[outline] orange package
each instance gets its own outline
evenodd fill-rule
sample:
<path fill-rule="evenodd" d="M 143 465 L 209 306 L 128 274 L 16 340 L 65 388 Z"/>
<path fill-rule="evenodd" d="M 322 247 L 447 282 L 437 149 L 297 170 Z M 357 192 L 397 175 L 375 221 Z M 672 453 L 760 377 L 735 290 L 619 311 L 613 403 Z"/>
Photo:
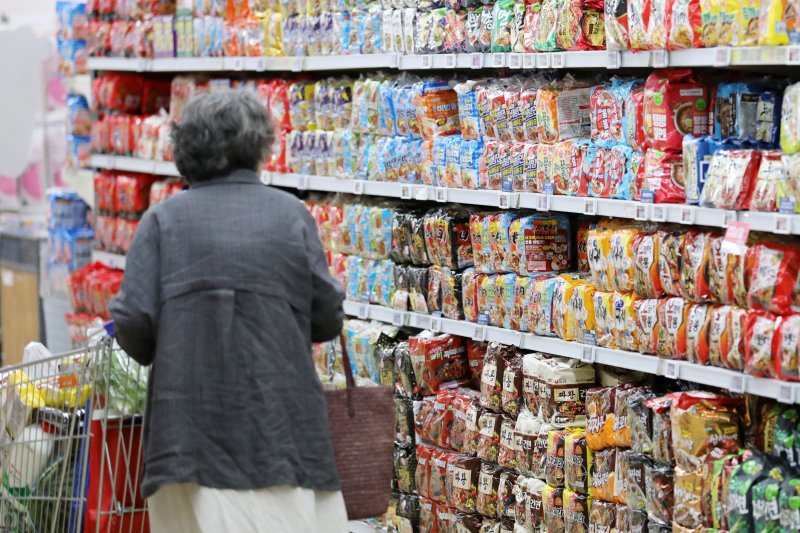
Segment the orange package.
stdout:
<path fill-rule="evenodd" d="M 659 299 L 657 312 L 658 316 L 657 345 L 656 352 L 658 356 L 675 360 L 686 360 L 686 330 L 689 308 L 689 302 L 681 297 Z"/>
<path fill-rule="evenodd" d="M 615 389 L 612 387 L 593 388 L 586 392 L 586 414 L 587 418 L 586 435 L 586 442 L 589 448 L 593 450 L 603 450 L 611 445 L 613 438 L 614 414 L 614 403 Z"/>
<path fill-rule="evenodd" d="M 656 354 L 657 350 L 659 331 L 658 309 L 659 303 L 659 299 L 640 299 L 635 302 L 634 307 L 637 347 L 637 351 L 647 354 Z"/>
<path fill-rule="evenodd" d="M 682 262 L 680 272 L 681 293 L 684 298 L 698 302 L 710 299 L 710 292 L 708 280 L 709 245 L 710 234 L 693 230 L 686 232 L 681 251 Z"/>
<path fill-rule="evenodd" d="M 634 267 L 634 290 L 639 297 L 646 298 L 657 298 L 663 295 L 663 290 L 661 284 L 658 267 L 659 253 L 659 240 L 654 233 L 639 232 L 634 238 L 632 244 L 632 248 Z"/>
<path fill-rule="evenodd" d="M 730 305 L 735 305 L 746 306 L 747 287 L 746 280 L 746 254 L 739 255 L 722 252 L 722 243 L 725 238 L 721 235 L 711 235 L 709 241 L 708 278 L 709 290 L 711 299 L 718 303 Z"/>
<path fill-rule="evenodd" d="M 691 362 L 703 365 L 709 364 L 709 329 L 714 307 L 710 304 L 690 304 L 687 321 L 686 334 L 686 359 Z"/>
<path fill-rule="evenodd" d="M 660 230 L 655 234 L 658 241 L 657 248 L 659 252 L 658 261 L 658 269 L 662 288 L 665 294 L 672 296 L 681 296 L 681 275 L 680 268 L 682 261 L 682 252 L 684 247 L 683 243 L 685 235 L 683 232 L 664 230 Z"/>
<path fill-rule="evenodd" d="M 459 133 L 458 100 L 456 92 L 450 88 L 426 93 L 415 98 L 423 138 L 428 139 L 438 136 L 453 135 Z"/>

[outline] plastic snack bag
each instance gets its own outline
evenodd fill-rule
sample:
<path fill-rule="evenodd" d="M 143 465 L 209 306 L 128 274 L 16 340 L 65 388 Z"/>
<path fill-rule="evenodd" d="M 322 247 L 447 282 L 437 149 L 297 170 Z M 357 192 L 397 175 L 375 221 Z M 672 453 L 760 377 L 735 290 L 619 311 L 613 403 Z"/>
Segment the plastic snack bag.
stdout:
<path fill-rule="evenodd" d="M 742 443 L 739 426 L 739 410 L 742 406 L 742 400 L 700 391 L 684 392 L 673 402 L 670 413 L 672 429 L 672 445 L 677 465 L 687 470 L 692 471 L 701 468 L 710 454 L 717 456 L 727 453 L 736 453 Z"/>
<path fill-rule="evenodd" d="M 546 472 L 546 481 L 550 486 L 557 487 L 564 487 L 566 472 L 565 461 L 566 443 L 567 431 L 554 430 L 549 432 L 548 437 Z"/>
<path fill-rule="evenodd" d="M 669 358 L 675 360 L 686 360 L 686 330 L 690 303 L 679 297 L 659 299 L 657 310 L 658 320 L 656 354 L 660 357 Z"/>
<path fill-rule="evenodd" d="M 684 134 L 690 133 L 696 136 L 708 134 L 708 92 L 706 86 L 695 79 L 690 70 L 672 70 L 670 71 L 657 71 L 648 76 L 645 86 L 644 109 L 644 127 L 647 137 L 653 148 L 665 151 L 680 151 Z"/>
<path fill-rule="evenodd" d="M 641 194 L 644 202 L 646 194 L 648 199 L 655 203 L 684 203 L 686 198 L 683 180 L 684 180 L 683 164 L 681 155 L 649 148 L 645 154 L 644 165 L 644 182 Z"/>
<path fill-rule="evenodd" d="M 492 517 L 497 517 L 497 493 L 499 486 L 501 469 L 497 466 L 487 462 L 482 462 L 479 478 L 478 487 L 478 493 L 476 503 L 476 511 L 483 516 Z"/>
<path fill-rule="evenodd" d="M 758 3 L 752 0 L 747 0 L 738 4 L 738 8 L 735 13 L 734 26 L 734 35 L 733 44 L 736 46 L 754 46 L 758 44 L 758 37 L 760 8 Z"/>
<path fill-rule="evenodd" d="M 508 417 L 504 416 L 501 428 L 497 462 L 499 466 L 517 471 L 516 452 L 515 448 L 514 431 L 515 421 Z"/>
<path fill-rule="evenodd" d="M 635 308 L 637 300 L 635 294 L 613 293 L 614 325 L 613 333 L 615 346 L 619 349 L 631 351 L 636 351 L 638 347 L 637 326 Z"/>
<path fill-rule="evenodd" d="M 747 318 L 745 349 L 745 373 L 761 377 L 773 377 L 775 373 L 775 367 L 773 361 L 773 339 L 776 327 L 776 317 L 768 312 L 754 310 L 749 312 Z"/>
<path fill-rule="evenodd" d="M 612 234 L 611 230 L 598 228 L 590 230 L 588 234 L 586 247 L 590 271 L 592 275 L 592 280 L 597 289 L 603 291 L 609 291 L 613 290 L 611 265 L 611 238 Z"/>
<path fill-rule="evenodd" d="M 615 502 L 614 489 L 616 481 L 615 470 L 616 472 L 616 465 L 617 449 L 613 447 L 598 451 L 594 455 L 591 470 L 591 474 L 590 478 L 591 482 L 590 494 L 592 499 L 610 502 Z"/>
<path fill-rule="evenodd" d="M 630 228 L 623 228 L 612 231 L 610 238 L 609 259 L 610 273 L 610 277 L 612 284 L 612 290 L 623 292 L 628 292 L 634 289 L 635 270 L 633 252 L 633 243 L 638 233 L 637 230 Z"/>
<path fill-rule="evenodd" d="M 682 254 L 684 247 L 685 234 L 675 231 L 660 230 L 655 234 L 658 241 L 658 268 L 662 289 L 667 295 L 677 296 L 681 294 L 681 274 Z"/>
<path fill-rule="evenodd" d="M 577 493 L 566 489 L 564 491 L 565 533 L 580 533 L 590 531 L 590 507 L 592 503 L 592 499 L 584 494 Z"/>
<path fill-rule="evenodd" d="M 492 43 L 491 52 L 496 53 L 510 52 L 512 49 L 511 36 L 512 38 L 512 28 L 514 20 L 514 4 L 513 0 L 501 0 L 494 4 L 493 13 Z"/>
<path fill-rule="evenodd" d="M 703 137 L 695 138 L 691 135 L 685 135 L 683 142 L 683 167 L 685 179 L 686 202 L 690 204 L 695 204 L 699 203 L 700 197 L 705 184 L 707 171 L 709 165 L 713 154 L 712 140 L 708 137 Z"/>
<path fill-rule="evenodd" d="M 556 47 L 566 50 L 588 50 L 601 49 L 605 47 L 605 28 L 602 7 L 599 3 L 581 0 L 563 0 L 560 5 L 557 15 L 558 26 L 556 32 Z"/>
<path fill-rule="evenodd" d="M 787 180 L 786 170 L 784 164 L 782 152 L 776 150 L 762 151 L 760 164 L 755 179 L 749 204 L 750 211 L 760 211 L 773 212 L 778 209 L 777 195 L 778 185 Z"/>
<path fill-rule="evenodd" d="M 534 47 L 537 51 L 550 52 L 559 50 L 556 44 L 558 24 L 557 24 L 559 8 L 563 0 L 543 0 L 541 4 L 541 9 L 539 13 L 538 30 L 534 40 Z"/>
<path fill-rule="evenodd" d="M 656 354 L 657 350 L 659 335 L 659 323 L 657 310 L 659 300 L 655 299 L 642 299 L 636 301 L 634 305 L 634 312 L 636 328 L 635 335 L 637 342 L 637 351 L 647 354 Z"/>
<path fill-rule="evenodd" d="M 533 291 L 530 299 L 529 314 L 529 331 L 537 335 L 546 336 L 550 336 L 554 335 L 552 320 L 553 314 L 553 305 L 554 289 L 557 282 L 557 278 L 547 275 L 542 275 L 534 279 Z"/>
<path fill-rule="evenodd" d="M 800 315 L 795 314 L 778 318 L 778 324 L 774 333 L 775 355 L 775 373 L 779 379 L 791 381 L 800 381 Z"/>
<path fill-rule="evenodd" d="M 543 522 L 547 531 L 565 531 L 563 488 L 555 488 L 548 484 L 542 488 L 542 498 Z"/>
<path fill-rule="evenodd" d="M 749 307 L 755 309 L 762 309 L 778 314 L 786 314 L 797 308 L 796 283 L 800 266 L 800 250 L 797 246 L 763 242 L 751 247 L 747 254 L 747 261 L 749 276 L 749 285 L 747 301 Z"/>
<path fill-rule="evenodd" d="M 630 94 L 626 96 L 624 106 L 623 123 L 622 125 L 625 142 L 635 150 L 642 152 L 646 150 L 648 146 L 648 141 L 644 127 L 645 122 L 644 113 L 645 90 L 643 85 L 639 85 L 632 89 Z"/>
<path fill-rule="evenodd" d="M 540 215 L 533 215 L 516 220 L 520 226 L 519 236 L 520 242 L 516 244 L 519 251 L 517 264 L 515 269 L 522 275 L 529 275 L 549 271 L 560 271 L 567 270 L 572 263 L 571 250 L 571 232 L 568 218 L 563 215 L 546 216 Z"/>
<path fill-rule="evenodd" d="M 702 46 L 708 48 L 717 46 L 719 37 L 720 27 L 720 5 L 723 0 L 700 0 L 700 5 L 701 21 L 702 25 L 700 35 Z"/>
<path fill-rule="evenodd" d="M 708 269 L 710 234 L 692 230 L 685 234 L 681 251 L 682 263 L 680 271 L 681 293 L 684 298 L 694 301 L 706 301 L 711 297 L 708 281 Z"/>
<path fill-rule="evenodd" d="M 737 255 L 723 251 L 722 244 L 724 240 L 723 236 L 711 234 L 709 241 L 708 250 L 709 255 L 708 262 L 708 282 L 711 299 L 718 303 L 745 306 L 747 293 L 746 262 L 746 254 Z"/>
<path fill-rule="evenodd" d="M 689 307 L 686 330 L 686 357 L 688 361 L 704 365 L 709 363 L 709 331 L 713 309 L 710 304 L 691 304 Z"/>
<path fill-rule="evenodd" d="M 633 287 L 637 295 L 642 298 L 656 298 L 663 295 L 658 265 L 660 252 L 659 247 L 660 242 L 655 233 L 645 232 L 639 232 L 634 237 L 632 243 L 633 267 L 634 272 Z"/>
<path fill-rule="evenodd" d="M 667 13 L 669 28 L 669 33 L 667 46 L 668 50 L 674 50 L 703 47 L 703 15 L 701 5 L 701 0 L 667 0 Z"/>
<path fill-rule="evenodd" d="M 616 325 L 613 293 L 608 292 L 596 291 L 593 296 L 594 301 L 595 321 L 595 341 L 598 346 L 613 348 L 616 347 L 614 335 L 614 329 Z"/>
<path fill-rule="evenodd" d="M 787 87 L 784 92 L 782 107 L 780 145 L 781 148 L 785 154 L 794 154 L 800 151 L 800 84 L 792 84 Z"/>
<path fill-rule="evenodd" d="M 586 394 L 587 426 L 586 431 L 586 444 L 593 450 L 601 450 L 608 447 L 612 431 L 614 416 L 613 411 L 615 391 L 612 387 L 603 387 L 588 390 Z"/>
<path fill-rule="evenodd" d="M 604 2 L 604 21 L 606 37 L 606 49 L 618 51 L 630 49 L 628 34 L 628 0 L 612 0 Z"/>

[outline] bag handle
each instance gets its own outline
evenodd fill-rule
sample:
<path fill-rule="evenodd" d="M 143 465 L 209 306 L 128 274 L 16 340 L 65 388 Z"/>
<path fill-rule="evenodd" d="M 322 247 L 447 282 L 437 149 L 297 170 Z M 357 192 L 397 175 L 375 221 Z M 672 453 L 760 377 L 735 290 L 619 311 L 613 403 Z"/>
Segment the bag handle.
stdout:
<path fill-rule="evenodd" d="M 342 363 L 344 367 L 344 372 L 346 379 L 347 389 L 356 388 L 355 380 L 353 374 L 349 356 L 346 345 L 344 336 L 340 334 L 340 341 L 342 352 Z"/>

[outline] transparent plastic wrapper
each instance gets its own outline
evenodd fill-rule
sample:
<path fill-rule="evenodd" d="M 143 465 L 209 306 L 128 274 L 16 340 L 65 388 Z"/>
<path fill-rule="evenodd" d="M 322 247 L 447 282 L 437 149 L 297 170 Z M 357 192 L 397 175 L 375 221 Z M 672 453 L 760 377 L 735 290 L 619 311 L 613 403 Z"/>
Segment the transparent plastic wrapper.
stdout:
<path fill-rule="evenodd" d="M 761 377 L 774 377 L 775 369 L 773 361 L 773 340 L 777 323 L 776 317 L 770 313 L 762 311 L 752 310 L 748 312 L 745 334 L 745 373 Z"/>
<path fill-rule="evenodd" d="M 779 206 L 777 199 L 777 193 L 779 184 L 787 180 L 786 171 L 781 151 L 771 150 L 762 152 L 760 164 L 753 185 L 752 194 L 749 207 L 751 211 L 774 212 L 778 210 Z"/>
<path fill-rule="evenodd" d="M 672 445 L 677 465 L 689 471 L 701 468 L 711 452 L 716 456 L 722 453 L 735 453 L 741 445 L 741 438 L 739 426 L 739 410 L 742 406 L 742 400 L 700 391 L 681 393 L 672 405 L 670 413 L 672 428 Z"/>
<path fill-rule="evenodd" d="M 713 153 L 713 147 L 711 138 L 706 136 L 696 138 L 689 134 L 684 137 L 682 153 L 683 155 L 683 167 L 685 178 L 685 184 L 686 202 L 690 204 L 698 204 L 704 187 L 707 175 L 707 171 L 711 161 Z"/>
<path fill-rule="evenodd" d="M 800 247 L 792 243 L 787 245 L 770 242 L 762 242 L 750 247 L 747 251 L 747 270 L 749 278 L 747 300 L 748 306 L 753 309 L 760 309 L 779 314 L 785 314 L 798 310 L 797 297 L 798 290 L 795 284 L 800 266 Z"/>
<path fill-rule="evenodd" d="M 565 467 L 566 471 L 565 482 L 565 486 L 572 491 L 586 496 L 589 492 L 589 473 L 591 468 L 592 458 L 592 451 L 587 447 L 586 432 L 583 430 L 575 430 L 568 433 L 565 440 Z"/>
<path fill-rule="evenodd" d="M 559 51 L 556 44 L 558 24 L 558 13 L 560 5 L 565 0 L 542 0 L 541 7 L 538 18 L 538 24 L 536 34 L 533 40 L 534 47 L 536 51 L 547 52 Z"/>
<path fill-rule="evenodd" d="M 715 153 L 711 160 L 706 178 L 706 182 L 700 198 L 700 205 L 725 209 L 749 209 L 752 189 L 756 179 L 761 161 L 761 152 L 754 150 L 722 150 Z"/>

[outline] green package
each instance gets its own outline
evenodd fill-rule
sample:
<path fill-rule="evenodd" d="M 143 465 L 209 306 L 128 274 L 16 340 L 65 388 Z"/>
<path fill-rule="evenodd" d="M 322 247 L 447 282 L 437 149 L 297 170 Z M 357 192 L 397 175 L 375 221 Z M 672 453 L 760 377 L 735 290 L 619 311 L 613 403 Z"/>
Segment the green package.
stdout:
<path fill-rule="evenodd" d="M 514 0 L 501 0 L 495 3 L 493 10 L 492 42 L 491 49 L 491 53 L 502 53 L 511 52 L 512 48 L 512 29 L 514 25 Z"/>
<path fill-rule="evenodd" d="M 781 489 L 778 499 L 780 516 L 780 533 L 787 533 L 800 531 L 800 478 L 796 477 L 788 477 L 782 482 Z"/>
<path fill-rule="evenodd" d="M 779 499 L 780 487 L 788 473 L 782 466 L 775 466 L 769 469 L 766 477 L 752 486 L 752 509 L 754 528 L 755 533 L 780 533 L 780 520 Z"/>
<path fill-rule="evenodd" d="M 739 465 L 733 470 L 728 487 L 728 501 L 729 533 L 750 533 L 754 531 L 752 511 L 752 489 L 754 485 L 765 477 L 766 456 L 759 452 L 754 452 L 752 456 Z"/>

